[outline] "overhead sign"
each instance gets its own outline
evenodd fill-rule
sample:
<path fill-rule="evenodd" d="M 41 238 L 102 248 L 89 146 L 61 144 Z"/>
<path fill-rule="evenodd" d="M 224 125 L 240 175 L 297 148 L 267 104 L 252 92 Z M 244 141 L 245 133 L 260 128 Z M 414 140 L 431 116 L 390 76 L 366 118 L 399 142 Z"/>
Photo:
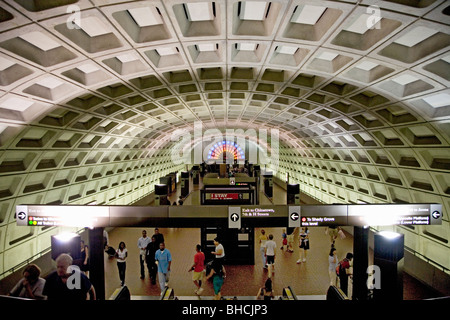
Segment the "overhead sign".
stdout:
<path fill-rule="evenodd" d="M 16 206 L 17 222 L 17 226 L 46 226 L 89 227 L 95 227 L 109 225 L 109 207 L 95 206 L 50 206 L 28 205 Z"/>
<path fill-rule="evenodd" d="M 301 207 L 301 226 L 307 227 L 320 226 L 343 226 L 347 225 L 347 205 L 307 205 Z"/>
<path fill-rule="evenodd" d="M 427 225 L 442 224 L 442 205 L 438 204 L 398 204 L 394 205 L 386 204 L 381 204 L 377 205 L 348 205 L 348 224 L 355 226 L 372 226 L 395 225 Z"/>
<path fill-rule="evenodd" d="M 243 198 L 243 194 L 241 193 L 210 193 L 210 199 L 213 200 L 232 200 L 241 199 Z"/>
<path fill-rule="evenodd" d="M 58 206 L 48 205 L 22 205 L 16 206 L 16 221 L 18 226 L 35 226 L 100 227 L 141 226 L 147 226 L 153 223 L 170 226 L 185 226 L 187 219 L 199 219 L 194 221 L 195 225 L 205 225 L 205 218 L 221 219 L 226 220 L 228 210 L 228 221 L 230 228 L 241 228 L 241 220 L 244 219 L 246 226 L 261 226 L 267 222 L 267 226 L 277 227 L 281 226 L 285 227 L 287 218 L 289 227 L 298 226 L 312 227 L 317 226 L 372 226 L 395 225 L 438 225 L 442 224 L 443 213 L 441 204 L 370 204 L 352 205 L 339 204 L 335 205 L 253 205 L 231 206 L 218 206 L 214 210 L 204 205 L 198 206 L 114 206 L 62 205 Z"/>
<path fill-rule="evenodd" d="M 239 207 L 228 207 L 228 224 L 229 228 L 235 228 L 240 229 L 241 227 L 241 208 Z"/>
<path fill-rule="evenodd" d="M 293 227 L 300 227 L 301 214 L 300 207 L 301 206 L 289 206 L 288 213 L 289 218 L 288 227 L 292 228 Z"/>

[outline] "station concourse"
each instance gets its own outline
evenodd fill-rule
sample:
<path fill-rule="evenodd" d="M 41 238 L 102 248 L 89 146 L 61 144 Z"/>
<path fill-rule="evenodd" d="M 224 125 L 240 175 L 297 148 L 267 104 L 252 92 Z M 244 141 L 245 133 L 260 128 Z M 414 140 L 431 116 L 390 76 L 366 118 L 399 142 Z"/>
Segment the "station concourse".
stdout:
<path fill-rule="evenodd" d="M 55 237 L 71 233 L 83 239 L 92 251 L 92 262 L 106 267 L 90 272 L 102 298 L 110 297 L 117 283 L 115 261 L 97 250 L 102 227 L 109 232 L 114 249 L 123 239 L 130 250 L 129 273 L 133 273 L 135 243 L 143 226 L 151 234 L 154 227 L 161 227 L 174 254 L 173 291 L 180 297 L 192 297 L 189 278 L 182 269 L 192 258 L 196 242 L 211 242 L 207 224 L 221 225 L 220 233 L 226 232 L 225 215 L 250 205 L 268 206 L 276 214 L 268 220 L 245 220 L 243 233 L 233 226 L 228 258 L 235 259 L 224 287 L 226 296 L 235 294 L 229 288 L 233 281 L 242 285 L 237 295 L 250 298 L 268 273 L 259 266 L 257 236 L 262 228 L 273 233 L 278 244 L 287 212 L 306 219 L 316 219 L 322 209 L 316 208 L 302 216 L 291 209 L 289 183 L 299 188 L 299 206 L 322 206 L 340 213 L 332 219 L 343 219 L 346 238 L 336 240 L 339 259 L 348 251 L 355 252 L 357 297 L 365 294 L 361 288 L 367 262 L 383 265 L 399 283 L 404 282 L 403 298 L 407 300 L 450 295 L 450 132 L 449 128 L 450 112 L 450 9 L 449 0 L 57 0 L 0 0 L 0 295 L 4 295 L 21 277 L 27 264 L 38 263 L 44 276 L 55 270 L 52 242 Z M 327 245 L 324 226 L 310 228 L 311 246 L 306 263 L 297 264 L 298 253 L 277 252 L 275 290 L 291 286 L 297 297 L 325 297 Z M 220 160 L 248 164 L 250 173 L 259 165 L 260 181 L 232 179 L 226 181 L 237 189 L 228 194 L 214 177 L 200 176 L 204 162 Z M 127 280 L 133 297 L 157 297 L 152 286 L 129 274 Z M 400 236 L 398 251 L 388 253 L 376 250 L 381 232 L 392 232 Z M 183 219 L 183 209 L 197 206 L 204 216 L 199 227 L 195 215 Z M 416 210 L 408 219 L 392 221 L 396 208 Z M 181 206 L 165 208 L 166 201 L 177 202 L 186 183 L 191 184 Z M 366 218 L 354 206 L 367 205 L 370 230 L 360 223 Z M 40 207 L 47 216 L 28 215 L 28 206 Z M 358 264 L 369 244 L 369 261 Z M 404 280 L 396 277 L 395 269 L 403 266 Z M 99 229 L 84 221 L 96 217 Z M 222 203 L 216 210 L 200 208 Z M 239 239 L 249 239 L 244 251 Z M 394 206 L 385 212 L 377 205 Z M 182 174 L 190 172 L 189 183 Z M 132 216 L 134 207 L 140 216 Z M 209 289 L 202 296 L 212 296 Z"/>

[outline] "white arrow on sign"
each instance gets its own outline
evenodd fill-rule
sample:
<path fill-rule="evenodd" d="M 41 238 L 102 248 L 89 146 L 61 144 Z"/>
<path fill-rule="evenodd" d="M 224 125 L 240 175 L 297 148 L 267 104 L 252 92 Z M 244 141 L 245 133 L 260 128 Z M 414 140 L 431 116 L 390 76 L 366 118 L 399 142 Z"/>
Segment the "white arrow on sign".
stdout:
<path fill-rule="evenodd" d="M 439 219 L 441 215 L 439 211 L 435 211 L 433 212 L 432 213 L 432 217 L 435 219 Z"/>
<path fill-rule="evenodd" d="M 23 212 L 19 212 L 18 215 L 17 215 L 20 220 L 24 220 L 26 218 L 26 214 Z"/>
<path fill-rule="evenodd" d="M 239 215 L 235 213 L 234 212 L 231 216 L 231 220 L 234 222 L 235 222 L 239 219 Z"/>

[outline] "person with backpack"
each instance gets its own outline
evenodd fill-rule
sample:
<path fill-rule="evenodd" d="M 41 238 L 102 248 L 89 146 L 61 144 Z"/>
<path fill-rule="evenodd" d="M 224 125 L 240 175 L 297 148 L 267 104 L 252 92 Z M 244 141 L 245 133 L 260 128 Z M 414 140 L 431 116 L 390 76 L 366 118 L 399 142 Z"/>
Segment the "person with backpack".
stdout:
<path fill-rule="evenodd" d="M 340 283 L 340 288 L 346 296 L 348 293 L 348 277 L 352 275 L 350 262 L 353 258 L 353 254 L 351 253 L 347 253 L 346 258 L 345 258 L 339 262 L 338 266 L 336 268 L 337 276 L 339 277 Z"/>

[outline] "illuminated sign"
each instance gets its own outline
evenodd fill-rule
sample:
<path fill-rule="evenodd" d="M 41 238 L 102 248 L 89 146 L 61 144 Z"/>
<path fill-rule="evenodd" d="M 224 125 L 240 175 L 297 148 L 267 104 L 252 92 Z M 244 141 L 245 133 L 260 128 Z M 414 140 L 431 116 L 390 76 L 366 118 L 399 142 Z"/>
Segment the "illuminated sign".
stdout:
<path fill-rule="evenodd" d="M 248 208 L 242 207 L 241 210 L 241 215 L 244 217 L 268 217 L 272 216 L 275 212 L 275 209 L 273 208 L 259 208 L 261 207 Z"/>
<path fill-rule="evenodd" d="M 210 193 L 210 199 L 213 200 L 230 200 L 241 199 L 243 198 L 243 194 L 241 193 Z"/>
<path fill-rule="evenodd" d="M 301 226 L 307 227 L 320 226 L 343 226 L 347 225 L 347 205 L 322 205 L 318 206 L 301 206 Z"/>
<path fill-rule="evenodd" d="M 63 205 L 59 206 L 47 205 L 22 205 L 16 206 L 16 221 L 18 226 L 45 227 L 63 226 L 72 227 L 96 227 L 147 226 L 153 223 L 166 221 L 170 218 L 191 218 L 195 219 L 210 218 L 226 218 L 225 208 L 222 204 L 229 200 L 245 201 L 250 196 L 246 193 L 216 192 L 209 194 L 211 201 L 221 205 L 214 209 L 203 206 L 174 207 L 170 206 L 117 206 Z M 280 226 L 280 221 L 285 221 L 285 225 L 310 227 L 319 226 L 374 226 L 397 225 L 442 225 L 443 210 L 441 204 L 370 204 L 348 205 L 335 204 L 337 205 L 304 205 L 300 206 L 282 205 L 246 205 L 233 207 L 233 212 L 246 219 L 248 224 L 252 220 L 258 220 L 257 224 L 264 222 L 264 218 L 283 218 L 279 220 L 270 220 L 269 226 Z M 229 216 L 230 223 L 238 223 L 242 219 L 236 219 L 237 215 Z M 187 217 L 188 211 L 193 213 Z"/>
<path fill-rule="evenodd" d="M 442 224 L 442 205 L 436 204 L 397 204 L 395 205 L 383 204 L 377 205 L 348 205 L 348 221 L 349 225 L 360 226 L 372 226 L 395 225 L 425 225 Z"/>
<path fill-rule="evenodd" d="M 88 227 L 94 227 L 108 225 L 109 223 L 109 207 L 93 206 L 46 206 L 30 205 L 28 206 L 17 206 L 17 226 L 35 226 L 39 227 L 47 226 Z"/>

